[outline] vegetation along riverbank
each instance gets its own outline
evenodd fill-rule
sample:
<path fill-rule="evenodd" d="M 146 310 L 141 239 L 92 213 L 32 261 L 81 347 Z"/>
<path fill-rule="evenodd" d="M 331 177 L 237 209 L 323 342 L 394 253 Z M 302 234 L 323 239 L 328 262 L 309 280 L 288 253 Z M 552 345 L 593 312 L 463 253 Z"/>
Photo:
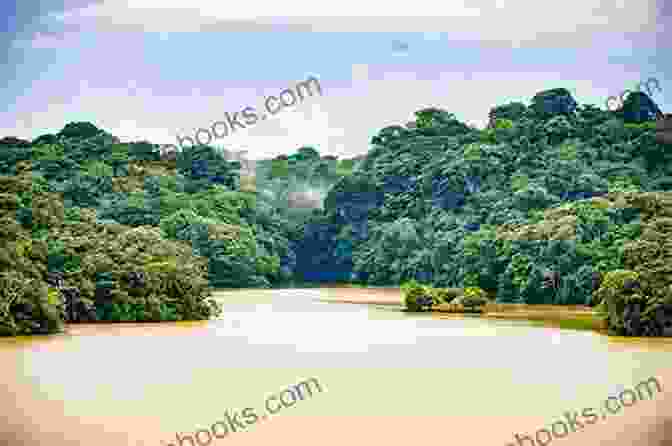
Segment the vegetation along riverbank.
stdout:
<path fill-rule="evenodd" d="M 340 283 L 355 286 L 397 287 L 402 285 L 408 310 L 428 308 L 496 315 L 493 304 L 582 305 L 595 311 L 610 333 L 631 336 L 672 336 L 672 153 L 670 145 L 656 136 L 657 107 L 645 93 L 631 94 L 617 111 L 577 104 L 567 89 L 557 88 L 536 93 L 528 105 L 516 101 L 491 108 L 488 128 L 478 129 L 464 124 L 453 114 L 435 107 L 418 110 L 412 123 L 383 128 L 371 139 L 368 154 L 351 160 L 322 155 L 312 147 L 300 147 L 296 153 L 256 162 L 254 175 L 240 176 L 240 162 L 227 160 L 218 149 L 208 146 L 188 147 L 169 158 L 162 158 L 159 146 L 146 141 L 124 143 L 89 122 L 68 123 L 58 134 L 47 134 L 30 141 L 9 137 L 0 140 L 0 335 L 58 333 L 66 322 L 195 320 L 213 318 L 222 310 L 211 296 L 214 289 L 286 287 L 303 283 Z"/>

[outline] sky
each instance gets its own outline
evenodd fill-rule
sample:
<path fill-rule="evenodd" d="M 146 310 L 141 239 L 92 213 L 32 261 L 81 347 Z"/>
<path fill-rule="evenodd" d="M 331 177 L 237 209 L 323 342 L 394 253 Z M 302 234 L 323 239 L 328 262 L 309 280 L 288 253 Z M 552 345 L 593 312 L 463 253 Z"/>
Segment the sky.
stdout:
<path fill-rule="evenodd" d="M 32 139 L 42 134 L 57 132 L 71 121 L 89 121 L 125 141 L 147 140 L 159 144 L 176 144 L 178 137 L 194 137 L 197 130 L 221 123 L 210 144 L 234 151 L 245 150 L 250 160 L 292 153 L 302 146 L 316 147 L 321 154 L 350 157 L 367 153 L 371 137 L 383 127 L 408 123 L 421 108 L 438 107 L 455 114 L 458 119 L 476 127 L 486 126 L 489 108 L 516 100 L 528 104 L 537 92 L 552 88 L 567 88 L 579 104 L 593 104 L 606 110 L 605 100 L 652 78 L 658 81 L 651 97 L 666 114 L 672 112 L 672 5 L 671 1 L 567 0 L 562 2 L 489 0 L 468 2 L 416 0 L 404 4 L 342 1 L 320 3 L 291 0 L 228 2 L 217 0 L 18 0 L 0 1 L 0 14 L 10 19 L 0 23 L 0 53 L 6 68 L 1 71 L 0 108 L 0 135 Z M 312 77 L 319 81 L 320 89 L 288 106 L 273 102 L 276 113 L 252 124 L 224 128 L 227 116 L 253 106 L 261 116 L 266 99 L 289 89 L 296 93 L 298 84 Z M 289 105 L 292 93 L 282 94 Z"/>

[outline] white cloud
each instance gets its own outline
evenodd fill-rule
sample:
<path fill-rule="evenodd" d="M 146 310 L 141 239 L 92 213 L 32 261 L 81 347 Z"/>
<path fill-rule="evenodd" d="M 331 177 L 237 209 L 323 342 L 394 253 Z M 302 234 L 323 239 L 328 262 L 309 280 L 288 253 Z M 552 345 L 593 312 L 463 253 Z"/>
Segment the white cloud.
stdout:
<path fill-rule="evenodd" d="M 344 157 L 365 153 L 369 148 L 369 141 L 374 132 L 388 125 L 406 123 L 413 118 L 413 112 L 426 106 L 436 106 L 453 113 L 463 122 L 481 127 L 485 125 L 490 107 L 512 101 L 528 103 L 533 93 L 547 88 L 549 84 L 574 85 L 570 90 L 579 103 L 587 103 L 579 94 L 589 92 L 602 100 L 614 92 L 603 91 L 590 80 L 569 78 L 560 73 L 538 71 L 485 73 L 474 72 L 471 78 L 460 72 L 443 72 L 433 80 L 417 79 L 416 72 L 387 72 L 383 79 L 373 79 L 367 65 L 352 65 L 352 84 L 346 82 L 340 87 L 323 88 L 323 95 L 309 97 L 300 105 L 282 110 L 276 115 L 225 137 L 212 140 L 213 145 L 222 146 L 230 150 L 248 150 L 247 159 L 259 159 L 293 152 L 303 145 L 315 145 L 322 152 Z M 17 130 L 6 133 L 32 138 L 36 136 L 31 134 L 35 128 L 60 130 L 74 116 L 81 116 L 82 110 L 95 110 L 95 124 L 124 140 L 145 139 L 158 144 L 176 144 L 175 134 L 193 137 L 196 129 L 211 127 L 214 122 L 225 120 L 224 111 L 235 112 L 237 108 L 223 109 L 222 104 L 233 103 L 229 93 L 193 99 L 190 95 L 158 96 L 131 81 L 117 89 L 83 85 L 80 95 L 58 99 L 58 91 L 65 91 L 65 81 L 42 79 L 33 83 L 30 97 L 16 99 L 18 109 L 10 119 L 17 124 Z M 263 105 L 263 94 L 277 94 L 277 89 L 261 92 L 255 88 L 236 90 L 236 102 L 256 107 L 259 112 Z M 137 95 L 130 95 L 128 89 L 135 90 Z M 38 104 L 32 97 L 42 98 Z M 414 88 L 407 88 L 410 80 Z"/>
<path fill-rule="evenodd" d="M 417 0 L 413 3 L 393 2 L 371 0 L 367 2 L 343 1 L 320 4 L 319 8 L 307 0 L 285 0 L 281 2 L 252 0 L 234 3 L 226 3 L 219 0 L 204 0 L 192 1 L 187 4 L 182 0 L 130 0 L 125 3 L 121 1 L 112 2 L 108 1 L 103 4 L 94 5 L 78 10 L 80 16 L 101 16 L 106 13 L 124 10 L 141 13 L 150 10 L 176 11 L 182 13 L 192 12 L 204 17 L 222 20 L 252 20 L 273 17 L 328 17 L 332 16 L 353 17 L 378 17 L 382 16 L 401 17 L 426 16 L 428 10 L 433 14 L 447 17 L 476 17 L 482 13 L 482 8 L 462 6 L 456 1 L 437 3 L 432 0 Z M 60 19 L 71 18 L 74 14 L 73 12 L 56 16 Z"/>
<path fill-rule="evenodd" d="M 184 0 L 157 0 L 109 1 L 49 17 L 53 20 L 65 24 L 89 25 L 99 30 L 133 28 L 151 32 L 215 30 L 230 31 L 268 30 L 270 25 L 282 25 L 295 28 L 337 32 L 356 31 L 386 31 L 391 32 L 414 31 L 427 33 L 424 37 L 434 40 L 440 31 L 445 32 L 445 37 L 452 40 L 471 40 L 507 42 L 514 45 L 584 44 L 596 33 L 635 33 L 653 29 L 656 13 L 654 0 L 632 3 L 626 8 L 622 3 L 599 0 L 573 0 L 562 2 L 541 2 L 537 0 L 508 0 L 471 2 L 469 7 L 457 2 L 435 2 L 431 0 L 417 0 L 413 2 L 353 1 L 329 2 L 316 7 L 307 1 L 287 0 L 280 2 L 249 1 L 232 3 L 219 0 L 193 0 L 185 4 Z"/>
<path fill-rule="evenodd" d="M 345 137 L 344 130 L 333 124 L 334 120 L 330 114 L 334 110 L 319 104 L 312 104 L 304 107 L 283 110 L 270 120 L 258 123 L 248 129 L 215 141 L 226 148 L 242 148 L 249 151 L 249 159 L 256 159 L 276 156 L 281 153 L 292 153 L 303 145 L 316 146 L 322 152 L 331 151 L 332 147 Z M 336 120 L 339 114 L 335 114 Z"/>

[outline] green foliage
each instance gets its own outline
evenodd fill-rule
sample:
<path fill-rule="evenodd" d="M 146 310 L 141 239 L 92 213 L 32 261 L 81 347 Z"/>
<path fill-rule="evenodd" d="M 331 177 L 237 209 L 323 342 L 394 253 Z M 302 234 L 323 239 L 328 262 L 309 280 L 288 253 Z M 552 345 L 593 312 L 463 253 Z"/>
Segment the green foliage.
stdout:
<path fill-rule="evenodd" d="M 48 160 L 49 161 L 54 161 L 62 159 L 64 155 L 64 147 L 59 144 L 45 144 L 32 147 L 33 156 L 33 160 L 38 161 Z"/>
<path fill-rule="evenodd" d="M 513 285 L 519 290 L 524 289 L 527 285 L 529 273 L 531 272 L 532 266 L 531 260 L 528 256 L 518 253 L 512 256 L 510 266 L 511 266 L 512 280 Z"/>
<path fill-rule="evenodd" d="M 423 256 L 420 250 L 423 245 L 423 241 L 417 230 L 415 221 L 404 217 L 390 223 L 384 223 L 371 229 L 371 233 L 369 241 L 359 249 L 355 256 L 355 266 L 357 270 L 374 274 L 373 281 L 381 272 L 377 266 L 382 265 L 386 266 L 385 274 L 391 275 L 397 283 L 414 277 L 422 261 L 429 263 L 429 256 Z"/>
<path fill-rule="evenodd" d="M 513 272 L 511 268 L 507 268 L 504 273 L 500 276 L 496 296 L 496 303 L 522 303 L 522 298 L 520 295 L 520 288 L 514 282 Z"/>
<path fill-rule="evenodd" d="M 32 254 L 32 239 L 25 239 L 23 240 L 17 240 L 16 245 L 16 252 L 17 256 L 22 257 L 30 257 Z"/>
<path fill-rule="evenodd" d="M 353 167 L 355 164 L 355 160 L 344 159 L 339 161 L 337 166 L 335 170 L 336 175 L 339 177 L 349 176 L 353 175 Z"/>
<path fill-rule="evenodd" d="M 58 136 L 65 138 L 90 138 L 98 135 L 101 131 L 96 126 L 89 122 L 72 122 L 67 124 L 66 124 L 64 128 L 59 132 Z"/>
<path fill-rule="evenodd" d="M 415 112 L 416 119 L 416 123 L 418 128 L 428 128 L 437 125 L 449 122 L 455 119 L 454 113 L 453 114 L 441 109 L 431 107 L 433 108 L 426 108 Z"/>
<path fill-rule="evenodd" d="M 136 227 L 146 225 L 154 226 L 158 225 L 161 219 L 160 210 L 160 200 L 158 199 L 149 197 L 145 192 L 132 192 L 127 194 L 119 193 L 108 193 L 98 204 L 97 214 L 100 219 L 112 220 L 125 225 Z"/>
<path fill-rule="evenodd" d="M 439 304 L 442 303 L 451 303 L 456 299 L 464 294 L 464 292 L 462 289 L 454 288 L 430 288 L 430 293 L 435 303 Z"/>
<path fill-rule="evenodd" d="M 469 161 L 480 162 L 482 154 L 481 149 L 481 145 L 473 143 L 468 145 L 464 149 L 464 157 L 465 161 Z"/>
<path fill-rule="evenodd" d="M 25 335 L 33 333 L 52 333 L 62 331 L 63 325 L 60 315 L 62 310 L 62 304 L 58 296 L 48 290 L 47 286 L 31 276 L 29 271 L 23 272 L 17 269 L 29 264 L 25 262 L 14 263 L 14 270 L 0 271 L 0 336 L 6 336 Z M 0 260 L 4 257 L 0 255 Z"/>
<path fill-rule="evenodd" d="M 447 301 L 438 289 L 470 287 L 497 292 L 497 302 L 584 303 L 592 298 L 585 285 L 593 271 L 607 272 L 627 267 L 640 273 L 647 294 L 660 300 L 670 284 L 665 264 L 668 234 L 665 219 L 670 205 L 645 195 L 667 185 L 672 158 L 653 138 L 652 123 L 624 124 L 622 116 L 590 106 L 575 107 L 566 89 L 553 89 L 535 94 L 529 107 L 517 102 L 491 108 L 489 129 L 475 130 L 439 107 L 416 111 L 416 126 L 391 125 L 376 132 L 367 156 L 346 160 L 323 157 L 313 148 L 301 147 L 295 154 L 256 163 L 255 192 L 240 192 L 240 163 L 229 162 L 214 147 L 196 146 L 179 153 L 172 168 L 157 161 L 158 148 L 147 142 L 121 144 L 89 123 L 71 123 L 57 135 L 44 135 L 29 145 L 7 146 L 0 155 L 0 173 L 23 177 L 21 188 L 0 178 L 0 191 L 5 215 L 18 225 L 3 224 L 8 244 L 6 266 L 15 261 L 30 262 L 39 254 L 35 240 L 59 239 L 64 246 L 51 245 L 42 265 L 68 270 L 91 300 L 91 268 L 114 270 L 116 279 L 132 258 L 143 264 L 142 253 L 159 241 L 150 237 L 122 249 L 120 253 L 98 252 L 106 261 L 90 261 L 96 246 L 76 237 L 95 236 L 102 250 L 102 233 L 146 229 L 189 250 L 187 264 L 198 263 L 202 270 L 180 276 L 181 261 L 153 270 L 151 280 L 163 278 L 171 284 L 143 295 L 143 310 L 127 297 L 128 290 L 115 286 L 114 306 L 97 305 L 103 319 L 138 320 L 211 314 L 197 303 L 204 293 L 190 288 L 187 278 L 192 273 L 217 286 L 269 286 L 292 277 L 292 259 L 319 269 L 350 266 L 370 283 L 390 285 L 420 277 L 432 285 L 422 289 L 437 302 Z M 323 209 L 295 210 L 288 205 L 291 194 L 307 190 L 326 195 Z M 540 279 L 545 271 L 558 271 L 561 281 L 557 290 L 541 290 Z M 583 202 L 573 195 L 583 192 L 610 191 L 610 196 Z M 176 295 L 176 288 L 187 296 L 173 305 L 165 296 Z M 144 181 L 130 171 L 142 159 Z M 22 279 L 43 280 L 33 272 L 22 271 Z M 95 209 L 99 223 L 91 220 L 87 209 Z M 21 241 L 33 238 L 33 252 Z M 322 234 L 312 238 L 304 236 L 309 231 Z M 316 243 L 312 250 L 301 244 Z M 627 206 L 613 205 L 625 199 Z M 69 238 L 80 240 L 77 247 Z"/>
<path fill-rule="evenodd" d="M 407 311 L 419 311 L 423 306 L 422 300 L 429 298 L 431 302 L 434 302 L 435 297 L 431 289 L 414 280 L 411 280 L 401 285 L 401 289 L 406 307 Z"/>
<path fill-rule="evenodd" d="M 289 175 L 289 164 L 288 160 L 278 159 L 272 161 L 272 167 L 271 165 L 270 175 L 271 179 L 278 178 L 287 178 Z"/>
<path fill-rule="evenodd" d="M 468 287 L 465 288 L 463 297 L 460 302 L 460 303 L 466 307 L 475 307 L 485 305 L 488 301 L 486 292 L 480 288 L 476 287 Z"/>
<path fill-rule="evenodd" d="M 526 112 L 527 108 L 523 103 L 517 102 L 513 102 L 508 104 L 495 107 L 491 109 L 489 113 L 489 117 L 494 120 L 500 120 L 498 119 L 507 120 L 513 122 L 517 121 L 524 117 Z"/>
<path fill-rule="evenodd" d="M 630 177 L 618 176 L 613 176 L 609 178 L 609 192 L 638 192 L 641 190 L 636 183 L 635 185 L 636 180 Z"/>
<path fill-rule="evenodd" d="M 338 168 L 344 170 L 342 171 L 347 171 L 351 172 L 353 169 L 355 164 L 355 160 L 353 159 L 343 159 L 338 161 Z"/>
<path fill-rule="evenodd" d="M 319 160 L 320 156 L 319 152 L 315 149 L 311 147 L 302 147 L 298 149 L 296 156 L 297 160 L 304 161 L 310 160 L 311 161 Z"/>
<path fill-rule="evenodd" d="M 640 124 L 655 119 L 656 115 L 661 113 L 660 109 L 648 95 L 640 91 L 629 94 L 624 101 L 621 109 L 617 111 L 616 115 L 621 118 L 627 123 Z"/>
<path fill-rule="evenodd" d="M 512 129 L 514 126 L 514 122 L 509 119 L 505 119 L 501 118 L 503 119 L 496 119 L 495 121 L 494 128 L 497 129 Z"/>
<path fill-rule="evenodd" d="M 656 122 L 654 121 L 644 121 L 646 122 L 636 123 L 625 123 L 624 126 L 626 129 L 635 130 L 652 130 L 656 128 Z"/>
<path fill-rule="evenodd" d="M 567 114 L 576 104 L 570 92 L 564 88 L 552 88 L 554 89 L 545 90 L 537 93 L 532 99 L 531 109 L 535 112 L 537 116 L 543 119 L 559 114 Z"/>
<path fill-rule="evenodd" d="M 77 174 L 64 183 L 62 188 L 63 198 L 68 207 L 72 206 L 85 207 L 96 207 L 99 202 L 106 194 L 110 194 L 113 189 L 112 179 L 109 175 L 105 176 L 98 176 L 86 174 L 84 175 Z"/>
<path fill-rule="evenodd" d="M 563 143 L 560 147 L 560 159 L 564 161 L 576 161 L 577 159 L 578 152 L 576 144 L 568 143 Z"/>
<path fill-rule="evenodd" d="M 521 296 L 523 301 L 528 304 L 552 304 L 552 295 L 547 289 L 543 288 L 543 271 L 537 266 L 532 266 L 531 269 L 524 282 L 521 291 Z"/>
<path fill-rule="evenodd" d="M 40 145 L 34 146 L 33 166 L 18 165 L 19 169 L 9 170 L 12 176 L 0 177 L 0 193 L 10 189 L 16 196 L 0 213 L 5 230 L 0 240 L 0 274 L 3 280 L 0 298 L 0 333 L 7 335 L 57 332 L 63 328 L 64 309 L 58 290 L 45 286 L 44 279 L 47 271 L 60 271 L 66 274 L 66 284 L 79 290 L 82 304 L 94 309 L 94 320 L 130 321 L 202 319 L 217 315 L 222 310 L 209 298 L 207 263 L 198 265 L 190 252 L 182 251 L 171 264 L 165 262 L 148 262 L 147 283 L 145 289 L 133 290 L 126 288 L 118 281 L 129 271 L 142 271 L 143 254 L 178 247 L 160 238 L 158 231 L 148 238 L 141 233 L 123 233 L 131 229 L 111 221 L 124 207 L 147 212 L 158 208 L 158 200 L 162 193 L 161 178 L 146 176 L 142 190 L 125 194 L 113 193 L 112 188 L 109 146 L 84 147 L 83 135 L 101 144 L 100 132 L 89 136 L 90 126 L 69 126 L 63 134 L 53 138 L 42 138 Z M 106 283 L 112 293 L 110 302 L 96 301 L 94 284 L 103 285 L 93 277 L 106 269 L 109 273 Z M 255 258 L 253 253 L 248 253 L 249 261 L 267 274 L 273 274 L 278 262 L 277 256 Z M 15 217 L 22 226 L 8 223 Z M 100 211 L 98 221 L 92 211 L 96 208 Z M 86 149 L 89 156 L 81 156 Z M 149 223 L 156 226 L 158 219 Z M 232 256 L 240 254 L 230 250 Z M 107 219 L 108 223 L 96 223 Z"/>
<path fill-rule="evenodd" d="M 95 177 L 107 177 L 112 176 L 113 171 L 113 167 L 101 161 L 91 161 L 84 164 L 81 169 L 81 173 L 88 176 Z"/>
<path fill-rule="evenodd" d="M 635 271 L 619 269 L 606 273 L 600 287 L 595 293 L 596 298 L 599 304 L 595 311 L 606 321 L 611 330 L 618 331 L 623 328 L 623 322 L 622 317 L 625 305 L 629 300 L 630 296 L 624 291 L 624 285 L 627 280 L 639 281 L 639 274 Z M 640 298 L 639 293 L 634 298 Z"/>
<path fill-rule="evenodd" d="M 528 175 L 524 174 L 514 174 L 511 179 L 511 191 L 516 192 L 522 191 L 528 188 L 529 184 L 529 179 Z"/>

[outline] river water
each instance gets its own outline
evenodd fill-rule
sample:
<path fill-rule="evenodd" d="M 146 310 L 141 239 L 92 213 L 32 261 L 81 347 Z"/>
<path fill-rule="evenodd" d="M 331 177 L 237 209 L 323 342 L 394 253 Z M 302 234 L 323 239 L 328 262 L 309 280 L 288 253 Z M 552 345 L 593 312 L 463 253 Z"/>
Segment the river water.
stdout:
<path fill-rule="evenodd" d="M 654 376 L 662 377 L 672 369 L 672 339 L 616 339 L 592 332 L 535 326 L 525 321 L 487 320 L 471 317 L 400 313 L 398 289 L 370 292 L 380 304 L 327 303 L 323 299 L 360 300 L 367 290 L 313 289 L 228 291 L 215 293 L 225 307 L 220 319 L 203 322 L 147 324 L 83 324 L 70 326 L 65 334 L 42 337 L 0 338 L 0 410 L 6 417 L 0 421 L 0 444 L 16 445 L 180 445 L 175 435 L 191 435 L 225 418 L 225 413 L 250 408 L 263 415 L 265 399 L 312 377 L 322 389 L 267 418 L 209 440 L 204 432 L 193 445 L 292 445 L 453 444 L 502 446 L 515 443 L 515 433 L 530 433 L 563 418 L 563 412 L 600 407 L 605 399 Z M 672 380 L 663 383 L 663 393 L 672 393 Z M 557 444 L 589 444 L 556 439 Z M 580 441 L 584 432 L 570 434 Z M 637 405 L 653 407 L 649 400 Z M 193 446 L 188 438 L 181 445 Z"/>

